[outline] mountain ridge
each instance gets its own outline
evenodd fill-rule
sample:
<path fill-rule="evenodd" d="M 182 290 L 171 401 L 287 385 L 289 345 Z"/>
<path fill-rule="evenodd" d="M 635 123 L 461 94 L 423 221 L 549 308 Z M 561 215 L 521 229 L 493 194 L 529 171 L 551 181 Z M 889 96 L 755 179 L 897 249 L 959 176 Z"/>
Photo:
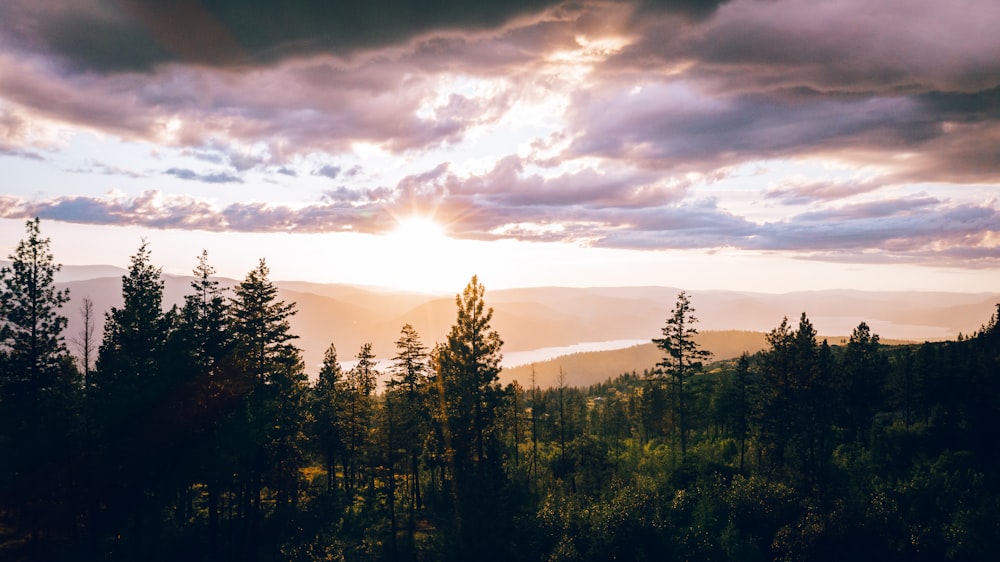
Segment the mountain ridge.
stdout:
<path fill-rule="evenodd" d="M 794 322 L 805 311 L 821 333 L 847 334 L 863 320 L 884 338 L 912 340 L 941 340 L 976 331 L 988 320 L 1000 298 L 1000 294 L 980 293 L 904 292 L 895 293 L 843 290 L 775 294 L 740 291 L 690 290 L 700 331 L 766 332 L 778 325 L 785 316 Z M 549 287 L 488 290 L 485 296 L 488 305 L 494 308 L 493 326 L 505 342 L 504 351 L 515 352 L 601 341 L 648 340 L 658 336 L 680 289 L 648 286 L 644 287 Z M 292 332 L 300 337 L 296 342 L 303 350 L 307 373 L 316 374 L 325 349 L 333 342 L 341 360 L 350 360 L 364 342 L 372 342 L 376 357 L 392 357 L 402 324 L 412 324 L 428 348 L 443 340 L 455 319 L 454 297 L 408 291 L 375 290 L 346 284 L 276 281 L 281 301 L 295 302 L 298 313 L 291 318 Z M 71 300 L 61 311 L 70 320 L 65 335 L 68 341 L 82 330 L 79 309 L 83 297 L 91 297 L 98 317 L 97 336 L 99 341 L 105 311 L 121 304 L 121 276 L 103 275 L 87 279 L 78 278 L 87 273 L 126 272 L 112 266 L 73 266 L 57 287 L 70 289 Z M 164 274 L 164 306 L 180 305 L 190 289 L 191 276 Z M 227 289 L 237 284 L 237 280 L 219 277 L 220 285 Z"/>

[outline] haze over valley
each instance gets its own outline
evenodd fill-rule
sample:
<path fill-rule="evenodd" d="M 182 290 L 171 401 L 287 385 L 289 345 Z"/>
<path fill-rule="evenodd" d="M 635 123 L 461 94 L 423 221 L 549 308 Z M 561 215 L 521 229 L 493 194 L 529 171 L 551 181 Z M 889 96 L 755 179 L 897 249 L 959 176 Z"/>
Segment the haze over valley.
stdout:
<path fill-rule="evenodd" d="M 763 348 L 762 333 L 771 330 L 786 316 L 792 321 L 805 311 L 824 337 L 845 339 L 859 322 L 866 321 L 884 340 L 937 341 L 972 333 L 987 322 L 1000 293 L 821 291 L 775 294 L 734 291 L 701 291 L 689 288 L 702 332 L 735 331 L 759 332 L 754 344 L 726 347 L 718 336 L 710 347 L 718 360 Z M 493 325 L 504 340 L 505 367 L 514 367 L 567 354 L 598 349 L 625 348 L 657 338 L 680 287 L 542 287 L 492 290 L 487 286 L 487 304 L 495 309 Z M 300 337 L 293 342 L 302 349 L 307 372 L 315 376 L 324 351 L 333 342 L 342 361 L 350 362 L 363 344 L 369 341 L 377 358 L 391 358 L 401 327 L 409 322 L 429 344 L 442 340 L 455 320 L 455 295 L 397 291 L 360 286 L 277 280 L 280 300 L 297 304 L 298 313 L 291 318 L 292 333 Z M 82 329 L 78 308 L 82 298 L 89 297 L 100 314 L 97 326 L 100 330 L 104 311 L 121 304 L 121 276 L 126 270 L 111 266 L 64 266 L 57 277 L 59 286 L 70 289 L 71 302 L 62 309 L 69 321 L 65 334 L 71 337 Z M 164 305 L 181 304 L 192 277 L 165 274 Z M 652 351 L 647 348 L 621 367 L 628 370 L 642 364 Z M 221 278 L 223 287 L 235 286 L 236 280 Z M 573 369 L 567 369 L 568 382 L 576 383 Z"/>

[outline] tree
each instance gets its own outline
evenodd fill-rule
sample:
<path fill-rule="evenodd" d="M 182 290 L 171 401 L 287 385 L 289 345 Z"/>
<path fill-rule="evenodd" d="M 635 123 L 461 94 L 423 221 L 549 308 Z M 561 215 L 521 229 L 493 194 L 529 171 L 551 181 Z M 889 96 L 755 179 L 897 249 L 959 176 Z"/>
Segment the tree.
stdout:
<path fill-rule="evenodd" d="M 306 378 L 300 352 L 290 341 L 298 337 L 291 333 L 289 319 L 296 312 L 294 303 L 286 303 L 277 299 L 278 290 L 270 280 L 267 264 L 262 258 L 257 267 L 248 272 L 246 278 L 234 288 L 234 297 L 230 300 L 232 328 L 238 370 L 245 386 L 250 389 L 244 410 L 242 437 L 245 441 L 240 465 L 244 490 L 243 511 L 250 519 L 244 546 L 249 553 L 255 550 L 264 506 L 262 495 L 265 488 L 274 495 L 273 514 L 278 535 L 273 536 L 272 549 L 277 549 L 285 519 L 283 514 L 288 507 L 294 508 L 298 497 L 299 469 L 303 461 L 304 420 L 303 411 Z"/>
<path fill-rule="evenodd" d="M 336 346 L 332 342 L 325 352 L 323 361 L 312 396 L 313 435 L 314 443 L 324 463 L 327 473 L 327 493 L 334 493 L 336 486 L 336 460 L 339 456 L 346 467 L 346 461 L 343 457 L 345 450 L 344 438 L 342 430 L 343 418 L 342 412 L 345 408 L 345 381 L 341 366 L 337 359 Z"/>
<path fill-rule="evenodd" d="M 284 363 L 297 354 L 298 350 L 288 342 L 299 337 L 290 333 L 289 318 L 296 313 L 295 304 L 277 300 L 278 289 L 269 280 L 269 268 L 262 258 L 257 267 L 250 271 L 242 282 L 235 287 L 231 303 L 235 337 L 238 350 L 250 375 L 256 378 L 258 383 L 265 384 L 277 364 Z"/>
<path fill-rule="evenodd" d="M 663 360 L 657 364 L 656 375 L 667 380 L 671 393 L 671 409 L 676 421 L 675 430 L 679 437 L 682 460 L 686 455 L 687 449 L 688 419 L 690 407 L 686 385 L 689 379 L 702 369 L 703 363 L 711 354 L 706 350 L 702 350 L 694 339 L 698 332 L 693 326 L 697 321 L 687 293 L 682 291 L 678 296 L 673 310 L 662 330 L 663 338 L 651 340 L 665 353 Z"/>
<path fill-rule="evenodd" d="M 735 430 L 739 443 L 739 473 L 744 473 L 746 444 L 750 428 L 750 407 L 751 403 L 750 372 L 750 358 L 748 353 L 744 352 L 739 358 L 735 375 L 735 387 L 736 393 L 735 410 Z"/>
<path fill-rule="evenodd" d="M 218 281 L 213 278 L 215 270 L 208 262 L 208 252 L 203 250 L 193 271 L 194 277 L 190 284 L 191 292 L 185 296 L 170 346 L 174 369 L 174 413 L 173 423 L 184 430 L 183 438 L 194 447 L 196 443 L 202 443 L 199 456 L 192 454 L 189 470 L 197 471 L 178 483 L 179 489 L 177 511 L 179 520 L 186 520 L 189 491 L 193 482 L 204 482 L 207 498 L 209 548 L 213 557 L 218 558 L 219 538 L 219 499 L 222 488 L 235 469 L 232 460 L 234 456 L 230 443 L 221 438 L 218 429 L 235 408 L 236 404 L 249 390 L 240 380 L 233 365 L 233 341 L 230 329 L 229 307 Z"/>
<path fill-rule="evenodd" d="M 14 254 L 10 255 L 11 265 L 0 269 L 0 349 L 5 365 L 0 383 L 0 396 L 10 401 L 19 401 L 31 408 L 37 408 L 42 392 L 55 384 L 67 354 L 62 334 L 68 320 L 59 314 L 59 310 L 69 299 L 68 290 L 55 290 L 54 274 L 62 267 L 55 263 L 50 248 L 50 239 L 41 237 L 40 222 L 37 218 L 26 222 L 27 238 L 19 242 Z"/>
<path fill-rule="evenodd" d="M 150 249 L 144 239 L 136 254 L 132 256 L 129 270 L 122 278 L 123 307 L 111 307 L 106 314 L 103 340 L 100 346 L 96 367 L 97 374 L 95 382 L 104 402 L 99 407 L 107 422 L 114 424 L 122 422 L 130 416 L 138 414 L 148 405 L 136 397 L 150 398 L 157 390 L 159 372 L 167 342 L 174 324 L 175 312 L 165 313 L 162 309 L 164 283 L 161 270 L 150 263 Z"/>
<path fill-rule="evenodd" d="M 371 343 L 365 343 L 356 356 L 357 364 L 349 372 L 347 377 L 346 432 L 346 443 L 348 463 L 345 473 L 345 484 L 349 492 L 357 485 L 363 482 L 370 475 L 366 469 L 370 466 L 370 459 L 365 458 L 369 452 L 369 447 L 374 420 L 374 408 L 373 397 L 377 384 L 378 373 Z"/>
<path fill-rule="evenodd" d="M 855 440 L 862 440 L 870 427 L 872 418 L 878 405 L 882 402 L 880 395 L 883 388 L 882 376 L 887 370 L 878 335 L 872 333 L 867 323 L 861 322 L 853 331 L 846 347 L 842 368 L 843 377 L 841 381 L 839 390 L 844 399 L 842 407 L 842 420 L 853 436 Z"/>
<path fill-rule="evenodd" d="M 486 442 L 491 436 L 500 387 L 497 382 L 500 370 L 502 340 L 497 332 L 490 327 L 494 309 L 486 307 L 484 297 L 485 289 L 474 276 L 461 295 L 456 295 L 457 318 L 444 343 L 436 349 L 435 362 L 443 388 L 443 399 L 446 409 L 447 426 L 455 453 L 455 464 L 475 467 L 475 472 L 482 475 L 487 458 Z"/>
<path fill-rule="evenodd" d="M 409 324 L 405 324 L 396 343 L 397 352 L 390 370 L 391 377 L 387 385 L 386 402 L 390 424 L 393 429 L 398 428 L 393 432 L 406 452 L 409 506 L 409 528 L 411 543 L 415 532 L 415 512 L 421 506 L 420 472 L 419 458 L 422 452 L 424 439 L 430 419 L 427 396 L 429 384 L 428 350 L 422 343 L 416 330 Z"/>
<path fill-rule="evenodd" d="M 502 394 L 498 379 L 500 368 L 502 339 L 490 326 L 494 309 L 487 308 L 484 299 L 485 290 L 475 275 L 461 294 L 456 296 L 457 318 L 445 341 L 436 347 L 432 359 L 438 378 L 440 411 L 439 416 L 446 453 L 454 480 L 452 487 L 459 550 L 467 556 L 475 552 L 501 553 L 503 544 L 483 544 L 483 537 L 503 535 L 499 527 L 504 521 L 503 511 L 498 504 L 499 498 L 497 493 L 504 483 L 501 461 L 502 440 L 495 422 Z"/>
<path fill-rule="evenodd" d="M 174 330 L 176 311 L 164 312 L 162 306 L 164 284 L 160 269 L 151 265 L 148 243 L 143 240 L 122 280 L 123 307 L 113 307 L 106 313 L 104 334 L 93 376 L 93 400 L 89 400 L 94 426 L 101 439 L 99 446 L 99 465 L 95 471 L 100 476 L 102 493 L 111 498 L 110 509 L 117 527 L 109 530 L 123 536 L 123 541 L 133 557 L 145 557 L 152 538 L 146 532 L 146 518 L 157 509 L 151 503 L 164 501 L 164 480 L 174 473 L 173 467 L 180 459 L 171 454 L 176 427 L 171 423 L 173 407 L 165 398 L 170 395 L 173 372 L 167 346 Z"/>
<path fill-rule="evenodd" d="M 94 360 L 94 356 L 97 346 L 95 339 L 95 313 L 93 307 L 93 300 L 86 296 L 83 300 L 79 310 L 81 319 L 83 323 L 79 333 L 70 340 L 76 347 L 79 353 L 80 366 L 82 367 L 84 393 L 89 387 L 89 378 Z"/>
<path fill-rule="evenodd" d="M 56 290 L 54 276 L 60 269 L 51 252 L 49 239 L 41 236 L 38 218 L 26 222 L 26 238 L 20 241 L 10 258 L 11 266 L 0 268 L 0 505 L 7 504 L 19 511 L 20 521 L 27 525 L 32 541 L 38 538 L 42 525 L 40 518 L 49 499 L 58 498 L 69 479 L 60 472 L 67 469 L 56 460 L 63 456 L 76 434 L 77 373 L 64 344 L 62 332 L 68 321 L 58 311 L 68 300 L 68 290 Z"/>

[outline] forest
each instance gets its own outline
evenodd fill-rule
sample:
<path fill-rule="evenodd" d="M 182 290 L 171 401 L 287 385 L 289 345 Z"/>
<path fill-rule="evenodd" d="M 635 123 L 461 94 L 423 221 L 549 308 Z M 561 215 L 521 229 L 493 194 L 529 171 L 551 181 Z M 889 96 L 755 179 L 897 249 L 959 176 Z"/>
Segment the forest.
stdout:
<path fill-rule="evenodd" d="M 1000 552 L 1000 458 L 995 431 L 1000 414 L 1000 309 L 978 332 L 951 341 L 888 346 L 862 321 L 839 346 L 820 340 L 806 313 L 766 333 L 766 350 L 718 362 L 696 344 L 696 304 L 682 291 L 654 341 L 662 359 L 644 372 L 608 373 L 607 381 L 587 387 L 538 388 L 532 379 L 499 385 L 503 335 L 493 331 L 486 290 L 475 276 L 455 300 L 455 320 L 448 334 L 431 334 L 432 347 L 409 325 L 402 326 L 388 367 L 380 367 L 371 344 L 345 351 L 331 341 L 318 376 L 310 381 L 288 323 L 297 305 L 279 300 L 264 259 L 231 292 L 220 289 L 206 251 L 195 260 L 194 279 L 182 306 L 164 308 L 162 275 L 143 241 L 122 280 L 123 304 L 99 316 L 84 300 L 84 330 L 65 333 L 68 295 L 53 283 L 59 266 L 35 218 L 0 273 L 0 560 L 300 561 L 353 560 L 995 560 Z M 93 337 L 97 321 L 105 326 L 100 342 Z"/>

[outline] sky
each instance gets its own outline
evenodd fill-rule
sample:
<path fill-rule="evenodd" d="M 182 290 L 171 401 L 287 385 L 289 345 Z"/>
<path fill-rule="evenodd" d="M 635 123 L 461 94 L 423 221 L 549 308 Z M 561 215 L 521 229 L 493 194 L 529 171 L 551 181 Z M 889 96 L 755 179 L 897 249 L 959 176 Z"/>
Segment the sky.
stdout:
<path fill-rule="evenodd" d="M 0 5 L 0 253 L 12 252 L 28 218 L 38 216 L 60 263 L 125 265 L 144 238 L 166 273 L 189 273 L 203 248 L 220 274 L 239 279 L 265 257 L 275 279 L 363 284 L 455 293 L 476 273 L 488 288 L 548 285 L 581 286 L 647 285 L 774 292 L 841 288 L 997 292 L 1000 277 L 1000 4 L 994 0 L 871 0 L 595 1 L 514 0 L 510 2 L 177 0 L 4 0 Z"/>

